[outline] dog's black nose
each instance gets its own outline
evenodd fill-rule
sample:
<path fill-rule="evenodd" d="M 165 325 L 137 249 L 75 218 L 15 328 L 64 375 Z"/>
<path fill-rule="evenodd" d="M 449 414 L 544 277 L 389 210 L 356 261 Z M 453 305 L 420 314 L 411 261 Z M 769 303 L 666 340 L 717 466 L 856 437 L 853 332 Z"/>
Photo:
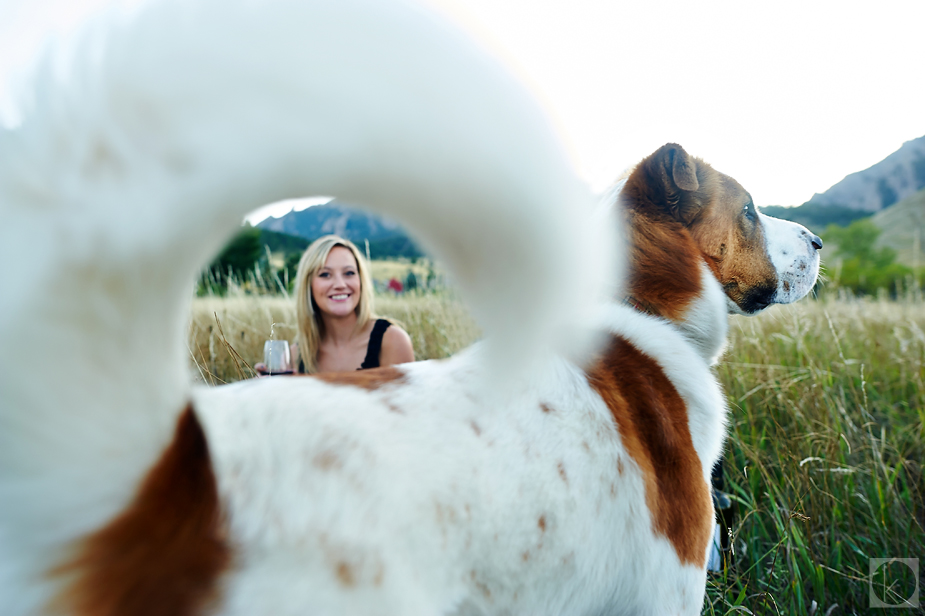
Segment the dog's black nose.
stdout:
<path fill-rule="evenodd" d="M 811 235 L 810 241 L 814 249 L 821 250 L 823 246 L 823 242 L 822 239 L 815 235 Z"/>

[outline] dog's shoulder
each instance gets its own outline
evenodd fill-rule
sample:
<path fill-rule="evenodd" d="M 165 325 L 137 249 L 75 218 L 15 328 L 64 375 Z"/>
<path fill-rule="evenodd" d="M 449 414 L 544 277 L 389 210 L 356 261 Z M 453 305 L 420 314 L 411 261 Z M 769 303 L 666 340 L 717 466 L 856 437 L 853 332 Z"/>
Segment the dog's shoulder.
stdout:
<path fill-rule="evenodd" d="M 665 320 L 640 313 L 626 306 L 613 306 L 608 316 L 611 336 L 596 362 L 588 369 L 589 383 L 605 402 L 613 417 L 623 446 L 639 467 L 646 484 L 646 504 L 653 518 L 653 527 L 670 541 L 681 561 L 701 566 L 712 526 L 712 508 L 706 486 L 711 468 L 718 457 L 721 446 L 725 413 L 725 403 L 720 387 L 708 364 L 684 335 Z"/>

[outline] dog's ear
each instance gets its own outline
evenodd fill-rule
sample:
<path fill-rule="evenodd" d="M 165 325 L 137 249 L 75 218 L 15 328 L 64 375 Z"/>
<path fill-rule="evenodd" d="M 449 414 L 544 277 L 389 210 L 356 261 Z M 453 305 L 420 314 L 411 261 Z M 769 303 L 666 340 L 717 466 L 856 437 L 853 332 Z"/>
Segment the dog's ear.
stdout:
<path fill-rule="evenodd" d="M 679 189 L 691 192 L 697 190 L 699 187 L 696 171 L 696 163 L 681 146 L 674 144 L 669 144 L 667 154 L 671 177 L 674 183 Z"/>
<path fill-rule="evenodd" d="M 686 191 L 696 191 L 699 187 L 696 171 L 696 161 L 679 145 L 670 143 L 663 146 L 652 155 L 651 159 L 652 165 L 667 192 Z"/>
<path fill-rule="evenodd" d="M 684 193 L 690 193 L 697 190 L 700 186 L 697 176 L 697 161 L 693 158 L 678 144 L 669 143 L 663 146 L 650 157 L 649 162 L 650 173 L 655 177 L 663 192 L 664 204 L 678 220 L 686 223 L 691 219 L 694 213 L 691 209 L 692 199 L 686 198 Z"/>

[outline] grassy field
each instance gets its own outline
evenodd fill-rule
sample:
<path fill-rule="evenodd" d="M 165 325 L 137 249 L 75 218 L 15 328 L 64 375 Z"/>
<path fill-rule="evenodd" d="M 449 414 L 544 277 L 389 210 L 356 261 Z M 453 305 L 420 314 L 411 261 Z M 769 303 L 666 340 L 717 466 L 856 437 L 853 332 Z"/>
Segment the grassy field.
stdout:
<path fill-rule="evenodd" d="M 726 457 L 727 481 L 738 511 L 732 530 L 733 551 L 727 573 L 710 577 L 706 614 L 758 614 L 829 615 L 870 613 L 871 558 L 919 558 L 925 574 L 925 482 L 925 302 L 843 301 L 804 301 L 793 306 L 778 306 L 755 318 L 733 317 L 729 349 L 717 369 L 730 403 L 730 434 Z M 263 341 L 271 336 L 293 339 L 294 309 L 286 299 L 244 297 L 227 299 L 207 298 L 195 300 L 190 333 L 191 366 L 199 378 L 208 383 L 228 382 L 253 375 L 248 366 L 261 359 Z M 378 312 L 399 319 L 412 336 L 418 359 L 445 357 L 474 341 L 479 331 L 461 304 L 450 295 L 378 298 Z M 879 568 L 873 580 L 878 599 L 895 605 L 912 594 L 916 581 L 910 569 L 896 563 Z"/>
<path fill-rule="evenodd" d="M 420 280 L 426 280 L 429 271 L 427 262 L 422 260 L 416 264 L 406 260 L 394 260 L 375 260 L 369 261 L 370 267 L 370 274 L 373 279 L 386 283 L 391 279 L 395 278 L 401 281 L 405 280 L 409 271 L 413 271 Z"/>
<path fill-rule="evenodd" d="M 730 403 L 730 431 L 726 470 L 740 513 L 734 532 L 734 571 L 713 580 L 710 596 L 711 613 L 726 614 L 739 605 L 757 614 L 865 614 L 870 606 L 870 558 L 921 558 L 925 565 L 925 491 L 922 466 L 925 456 L 925 303 L 805 301 L 791 307 L 777 307 L 757 318 L 733 318 L 729 351 L 717 369 Z M 903 565 L 893 564 L 878 571 L 876 591 L 889 603 L 899 603 L 913 593 L 916 579 Z"/>

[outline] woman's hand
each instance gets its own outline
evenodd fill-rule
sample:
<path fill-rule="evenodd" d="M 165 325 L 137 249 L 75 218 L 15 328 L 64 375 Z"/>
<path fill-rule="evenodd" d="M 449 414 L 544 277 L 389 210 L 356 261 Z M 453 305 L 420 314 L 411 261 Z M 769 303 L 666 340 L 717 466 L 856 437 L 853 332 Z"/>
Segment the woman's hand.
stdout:
<path fill-rule="evenodd" d="M 287 369 L 293 373 L 297 373 L 297 368 L 300 358 L 298 352 L 298 343 L 296 342 L 290 344 L 290 364 Z M 271 376 L 266 366 L 263 362 L 259 362 L 253 365 L 254 371 L 260 376 Z"/>

